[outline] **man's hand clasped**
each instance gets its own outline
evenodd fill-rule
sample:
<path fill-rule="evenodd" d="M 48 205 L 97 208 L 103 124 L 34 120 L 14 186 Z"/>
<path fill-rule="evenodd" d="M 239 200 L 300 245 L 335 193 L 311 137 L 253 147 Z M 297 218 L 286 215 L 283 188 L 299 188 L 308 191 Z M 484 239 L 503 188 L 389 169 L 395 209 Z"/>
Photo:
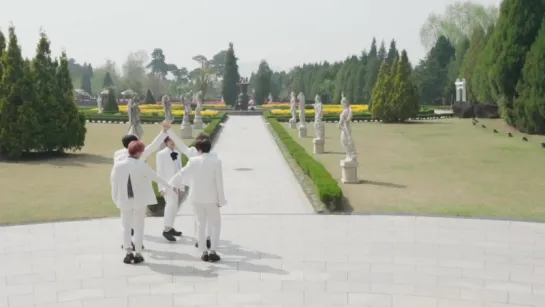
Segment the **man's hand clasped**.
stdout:
<path fill-rule="evenodd" d="M 161 123 L 164 132 L 168 131 L 171 127 L 171 125 L 170 121 L 166 120 L 162 122 L 162 125 Z"/>

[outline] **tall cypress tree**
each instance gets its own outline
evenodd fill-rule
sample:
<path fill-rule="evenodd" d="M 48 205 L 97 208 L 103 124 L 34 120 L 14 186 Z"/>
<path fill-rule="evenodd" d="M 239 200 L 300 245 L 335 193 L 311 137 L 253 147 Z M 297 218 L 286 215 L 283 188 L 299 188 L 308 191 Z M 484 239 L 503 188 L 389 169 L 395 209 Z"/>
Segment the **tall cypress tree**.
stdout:
<path fill-rule="evenodd" d="M 84 64 L 81 79 L 81 88 L 86 92 L 91 95 L 92 95 L 92 78 L 93 74 L 91 65 L 89 64 Z"/>
<path fill-rule="evenodd" d="M 372 114 L 374 118 L 382 119 L 388 121 L 387 117 L 392 112 L 390 103 L 390 97 L 392 90 L 392 79 L 390 73 L 391 69 L 389 66 L 387 61 L 382 61 L 375 86 L 372 92 L 372 99 L 373 103 L 371 109 Z"/>
<path fill-rule="evenodd" d="M 68 60 L 64 51 L 60 57 L 60 61 L 56 74 L 56 100 L 62 109 L 66 119 L 66 129 L 63 136 L 61 147 L 64 150 L 78 150 L 82 148 L 84 144 L 86 131 L 85 124 L 85 119 L 84 115 L 79 113 L 74 101 L 74 91 L 68 65 Z"/>
<path fill-rule="evenodd" d="M 107 97 L 103 110 L 104 113 L 118 113 L 119 111 L 119 107 L 117 103 L 117 100 L 115 91 L 113 88 L 109 88 Z"/>
<path fill-rule="evenodd" d="M 112 78 L 110 72 L 106 72 L 106 73 L 103 80 L 103 88 L 106 89 L 114 86 L 114 83 Z"/>
<path fill-rule="evenodd" d="M 401 57 L 397 63 L 397 67 L 395 70 L 396 75 L 393 81 L 393 92 L 391 100 L 393 112 L 392 119 L 394 121 L 398 121 L 402 122 L 416 115 L 419 110 L 419 100 L 416 88 L 410 80 L 411 69 L 406 50 L 402 50 Z"/>
<path fill-rule="evenodd" d="M 237 84 L 240 80 L 240 76 L 238 70 L 237 58 L 236 58 L 234 50 L 233 43 L 229 43 L 229 48 L 226 53 L 225 66 L 222 84 L 222 95 L 227 105 L 234 105 L 236 101 L 239 90 Z"/>
<path fill-rule="evenodd" d="M 6 47 L 6 43 L 4 34 L 0 30 L 0 81 L 3 74 L 3 61 L 4 63 L 3 55 L 5 51 Z M 0 83 L 0 98 L 1 96 L 1 87 L 2 87 Z"/>
<path fill-rule="evenodd" d="M 391 65 L 392 65 L 395 59 L 398 58 L 399 58 L 399 53 L 397 49 L 395 40 L 393 38 L 392 41 L 391 41 L 387 55 L 387 60 L 390 66 Z"/>
<path fill-rule="evenodd" d="M 502 101 L 501 105 L 503 113 L 508 123 L 512 124 L 516 121 L 513 109 L 513 101 L 516 97 L 516 86 L 520 78 L 522 69 L 524 65 L 526 54 L 535 40 L 542 23 L 543 17 L 545 14 L 545 1 L 541 0 L 504 0 L 500 7 L 500 15 L 495 29 L 487 49 L 488 53 L 486 56 L 494 61 L 489 73 L 492 91 L 492 95 L 498 100 Z"/>
<path fill-rule="evenodd" d="M 254 99 L 256 104 L 263 104 L 269 94 L 271 90 L 271 86 L 272 72 L 268 64 L 265 60 L 262 60 L 259 66 L 258 70 L 256 74 L 256 81 L 255 94 Z"/>
<path fill-rule="evenodd" d="M 381 61 L 378 57 L 378 53 L 376 44 L 376 40 L 374 37 L 372 43 L 367 59 L 365 72 L 364 85 L 363 91 L 362 98 L 363 103 L 369 105 L 369 110 L 373 109 L 372 108 L 372 95 L 379 72 Z"/>
<path fill-rule="evenodd" d="M 33 65 L 35 81 L 36 97 L 39 107 L 38 116 L 39 114 L 39 121 L 44 125 L 40 137 L 43 151 L 57 151 L 62 142 L 66 127 L 66 118 L 63 109 L 55 97 L 56 85 L 55 79 L 56 71 L 56 63 L 51 59 L 50 43 L 45 33 L 41 32 L 40 39 L 37 48 L 36 55 L 33 61 Z"/>
<path fill-rule="evenodd" d="M 25 75 L 25 67 L 16 35 L 14 27 L 9 27 L 9 42 L 7 50 L 3 57 L 3 72 L 0 84 L 4 93 L 0 99 L 0 149 L 7 157 L 14 158 L 20 157 L 24 151 L 30 150 L 36 144 L 38 139 L 36 135 L 32 133 L 36 128 L 38 121 L 33 107 L 32 94 L 33 94 L 32 83 L 29 79 L 29 75 Z"/>

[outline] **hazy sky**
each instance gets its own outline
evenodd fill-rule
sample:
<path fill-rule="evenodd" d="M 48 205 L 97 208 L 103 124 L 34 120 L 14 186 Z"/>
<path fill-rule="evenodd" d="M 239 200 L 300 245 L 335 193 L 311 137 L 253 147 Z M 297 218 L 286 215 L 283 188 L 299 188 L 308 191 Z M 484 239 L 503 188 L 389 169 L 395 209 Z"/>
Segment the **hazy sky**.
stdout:
<path fill-rule="evenodd" d="M 150 52 L 155 48 L 163 48 L 168 63 L 194 68 L 195 64 L 191 59 L 194 55 L 202 54 L 208 57 L 227 47 L 232 40 L 242 73 L 247 74 L 256 67 L 261 59 L 267 59 L 274 69 L 286 69 L 303 63 L 326 60 L 335 61 L 369 48 L 373 36 L 388 43 L 394 37 L 399 49 L 406 48 L 413 62 L 423 57 L 426 52 L 419 40 L 419 29 L 431 11 L 441 13 L 447 5 L 456 0 L 329 0 L 325 1 L 307 0 L 167 0 L 146 1 L 142 0 L 16 0 L 0 7 L 0 28 L 6 34 L 10 21 L 14 24 L 24 56 L 30 57 L 34 54 L 39 35 L 39 29 L 43 27 L 52 42 L 52 50 L 56 55 L 64 48 L 68 54 L 79 62 L 87 61 L 97 66 L 109 59 L 121 65 L 130 51 L 145 50 Z M 485 5 L 499 4 L 502 0 L 474 0 Z"/>

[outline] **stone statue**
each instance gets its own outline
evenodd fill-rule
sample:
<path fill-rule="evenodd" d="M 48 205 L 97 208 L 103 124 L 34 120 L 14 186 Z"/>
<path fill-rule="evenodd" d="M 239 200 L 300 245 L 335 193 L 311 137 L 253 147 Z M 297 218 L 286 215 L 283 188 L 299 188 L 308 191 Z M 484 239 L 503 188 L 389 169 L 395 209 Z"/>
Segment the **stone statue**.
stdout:
<path fill-rule="evenodd" d="M 102 95 L 99 95 L 97 99 L 97 103 L 98 113 L 101 114 L 103 113 L 103 108 L 102 104 L 103 98 L 102 100 Z"/>
<path fill-rule="evenodd" d="M 345 151 L 346 155 L 344 162 L 350 162 L 357 163 L 357 156 L 354 142 L 352 136 L 351 130 L 350 123 L 352 119 L 352 110 L 346 98 L 343 93 L 341 103 L 343 110 L 340 115 L 338 127 L 341 131 L 341 142 Z"/>
<path fill-rule="evenodd" d="M 165 115 L 165 120 L 172 122 L 174 119 L 173 115 L 172 114 L 171 102 L 169 101 L 171 100 L 169 95 L 167 94 L 163 96 L 161 100 Z"/>
<path fill-rule="evenodd" d="M 129 99 L 127 106 L 129 121 L 129 129 L 127 134 L 130 134 L 135 135 L 140 139 L 143 135 L 143 129 L 141 125 L 140 118 L 140 109 L 138 105 L 135 101 L 134 99 Z"/>
<path fill-rule="evenodd" d="M 324 140 L 325 136 L 325 128 L 324 124 L 322 120 L 323 112 L 323 108 L 322 101 L 320 95 L 316 95 L 315 98 L 314 108 L 315 112 L 315 119 L 314 123 L 316 135 L 316 139 L 319 140 Z"/>
<path fill-rule="evenodd" d="M 194 98 L 195 104 L 196 102 L 195 114 L 193 123 L 193 127 L 196 129 L 202 129 L 204 124 L 203 122 L 201 113 L 203 101 L 203 95 L 202 91 L 200 91 L 195 94 Z"/>
<path fill-rule="evenodd" d="M 268 95 L 268 104 L 272 104 L 273 102 L 273 97 L 271 93 Z"/>
<path fill-rule="evenodd" d="M 191 100 L 186 97 L 183 95 L 180 96 L 181 103 L 184 107 L 184 110 L 183 123 L 189 123 L 190 119 L 191 109 Z"/>
<path fill-rule="evenodd" d="M 292 117 L 291 117 L 290 121 L 296 121 L 296 109 L 297 107 L 295 93 L 293 92 L 291 92 L 290 97 L 291 95 L 290 102 L 290 112 Z"/>
<path fill-rule="evenodd" d="M 299 102 L 298 104 L 299 112 L 299 118 L 300 124 L 304 126 L 306 125 L 305 112 L 305 97 L 303 93 L 301 91 L 297 97 L 297 98 Z"/>

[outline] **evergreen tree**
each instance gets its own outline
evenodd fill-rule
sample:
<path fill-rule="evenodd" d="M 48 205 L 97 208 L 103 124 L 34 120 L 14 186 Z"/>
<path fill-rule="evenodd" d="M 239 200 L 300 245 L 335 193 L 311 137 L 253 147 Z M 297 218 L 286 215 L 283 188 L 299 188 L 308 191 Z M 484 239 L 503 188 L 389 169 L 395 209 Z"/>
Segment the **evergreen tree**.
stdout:
<path fill-rule="evenodd" d="M 62 150 L 80 150 L 84 144 L 86 131 L 85 124 L 85 118 L 83 114 L 78 112 L 78 110 L 74 102 L 74 90 L 68 65 L 68 60 L 64 51 L 61 55 L 59 65 L 57 69 L 56 76 L 57 85 L 56 88 L 56 100 L 63 110 L 66 122 L 66 127 L 61 145 L 59 144 Z"/>
<path fill-rule="evenodd" d="M 3 66 L 4 60 L 3 55 L 5 51 L 6 47 L 6 43 L 4 34 L 0 30 L 0 81 L 3 74 Z M 0 83 L 0 99 L 1 97 L 1 87 L 2 87 Z"/>
<path fill-rule="evenodd" d="M 256 81 L 255 94 L 254 99 L 255 103 L 259 105 L 264 103 L 269 94 L 271 90 L 271 85 L 272 71 L 266 61 L 262 60 L 259 66 L 258 70 L 256 74 Z"/>
<path fill-rule="evenodd" d="M 373 103 L 371 108 L 371 112 L 374 118 L 382 119 L 384 121 L 388 121 L 393 111 L 390 104 L 392 91 L 392 78 L 390 74 L 391 69 L 389 66 L 387 61 L 382 61 L 375 86 L 372 92 L 372 99 Z"/>
<path fill-rule="evenodd" d="M 399 58 L 399 53 L 397 49 L 395 40 L 392 39 L 387 55 L 387 60 L 390 66 L 391 65 L 392 65 L 395 59 L 398 58 Z"/>
<path fill-rule="evenodd" d="M 148 89 L 146 95 L 145 99 L 144 104 L 156 104 L 156 101 L 150 89 Z"/>
<path fill-rule="evenodd" d="M 394 121 L 402 122 L 418 114 L 419 108 L 418 95 L 415 87 L 410 80 L 410 76 L 411 70 L 408 58 L 407 53 L 404 49 L 401 54 L 401 58 L 397 62 L 397 69 L 394 70 L 396 74 L 393 83 L 393 94 L 391 98 L 392 109 L 394 114 L 390 117 Z"/>
<path fill-rule="evenodd" d="M 387 58 L 388 53 L 387 52 L 386 50 L 384 41 L 381 41 L 381 44 L 378 51 L 378 54 L 377 54 L 380 61 L 382 61 Z"/>
<path fill-rule="evenodd" d="M 91 95 L 93 94 L 92 91 L 92 81 L 93 73 L 92 68 L 90 64 L 84 64 L 81 79 L 81 88 L 86 92 Z"/>
<path fill-rule="evenodd" d="M 381 60 L 379 60 L 377 48 L 376 44 L 376 40 L 374 37 L 372 43 L 369 53 L 367 57 L 367 61 L 365 71 L 364 85 L 362 93 L 362 102 L 369 105 L 369 111 L 372 107 L 372 95 L 378 75 L 381 64 Z"/>
<path fill-rule="evenodd" d="M 106 73 L 103 80 L 103 88 L 106 89 L 107 89 L 114 86 L 114 83 L 111 75 L 110 72 L 106 72 Z"/>
<path fill-rule="evenodd" d="M 514 104 L 515 123 L 517 128 L 524 132 L 545 134 L 545 73 L 545 20 L 544 18 L 541 28 L 537 37 L 526 57 L 526 61 L 522 71 L 522 75 L 517 88 L 518 96 Z"/>
<path fill-rule="evenodd" d="M 32 132 L 37 130 L 38 121 L 34 107 L 32 81 L 29 74 L 25 75 L 25 72 L 30 73 L 28 66 L 26 70 L 14 28 L 10 26 L 9 31 L 9 43 L 6 52 L 3 56 L 3 72 L 0 84 L 4 94 L 0 99 L 0 149 L 3 154 L 10 158 L 17 158 L 21 156 L 23 152 L 33 149 L 38 143 L 38 136 Z"/>
<path fill-rule="evenodd" d="M 106 102 L 104 106 L 103 111 L 105 113 L 117 113 L 119 112 L 119 108 L 117 102 L 116 94 L 114 89 L 110 87 L 108 91 Z"/>
<path fill-rule="evenodd" d="M 36 55 L 33 61 L 33 66 L 36 95 L 36 99 L 39 105 L 38 110 L 39 122 L 43 125 L 40 136 L 41 151 L 57 151 L 62 143 L 63 137 L 66 130 L 66 119 L 62 107 L 56 99 L 55 95 L 56 87 L 55 77 L 56 73 L 56 63 L 51 59 L 50 43 L 45 33 L 41 32 L 40 39 L 37 48 Z"/>
<path fill-rule="evenodd" d="M 477 56 L 476 65 L 472 68 L 473 70 L 472 83 L 471 81 L 472 90 L 475 94 L 475 98 L 477 102 L 488 103 L 496 103 L 496 101 L 493 97 L 490 75 L 491 70 L 494 63 L 494 59 L 489 57 L 493 45 L 489 44 L 493 31 L 494 25 L 490 25 L 483 39 L 483 46 Z"/>
<path fill-rule="evenodd" d="M 478 56 L 482 51 L 486 42 L 485 39 L 486 31 L 482 27 L 478 27 L 473 30 L 470 40 L 469 47 L 466 53 L 462 64 L 460 68 L 459 76 L 466 79 L 467 87 L 467 98 L 469 101 L 478 102 L 476 89 L 477 89 L 477 85 L 474 85 L 473 80 L 474 73 L 476 69 Z"/>
<path fill-rule="evenodd" d="M 487 56 L 494 61 L 489 72 L 491 89 L 493 97 L 501 101 L 500 105 L 508 123 L 512 124 L 516 121 L 513 109 L 513 101 L 516 97 L 516 86 L 520 78 L 525 61 L 525 57 L 528 51 L 535 40 L 542 23 L 543 17 L 545 14 L 545 1 L 541 0 L 504 0 L 501 5 L 500 10 L 500 15 L 494 32 L 489 42 L 490 46 L 487 49 Z"/>
<path fill-rule="evenodd" d="M 229 43 L 229 47 L 226 55 L 224 72 L 222 84 L 222 95 L 227 105 L 234 105 L 236 101 L 239 90 L 237 83 L 239 82 L 240 78 L 237 61 L 232 43 Z"/>

